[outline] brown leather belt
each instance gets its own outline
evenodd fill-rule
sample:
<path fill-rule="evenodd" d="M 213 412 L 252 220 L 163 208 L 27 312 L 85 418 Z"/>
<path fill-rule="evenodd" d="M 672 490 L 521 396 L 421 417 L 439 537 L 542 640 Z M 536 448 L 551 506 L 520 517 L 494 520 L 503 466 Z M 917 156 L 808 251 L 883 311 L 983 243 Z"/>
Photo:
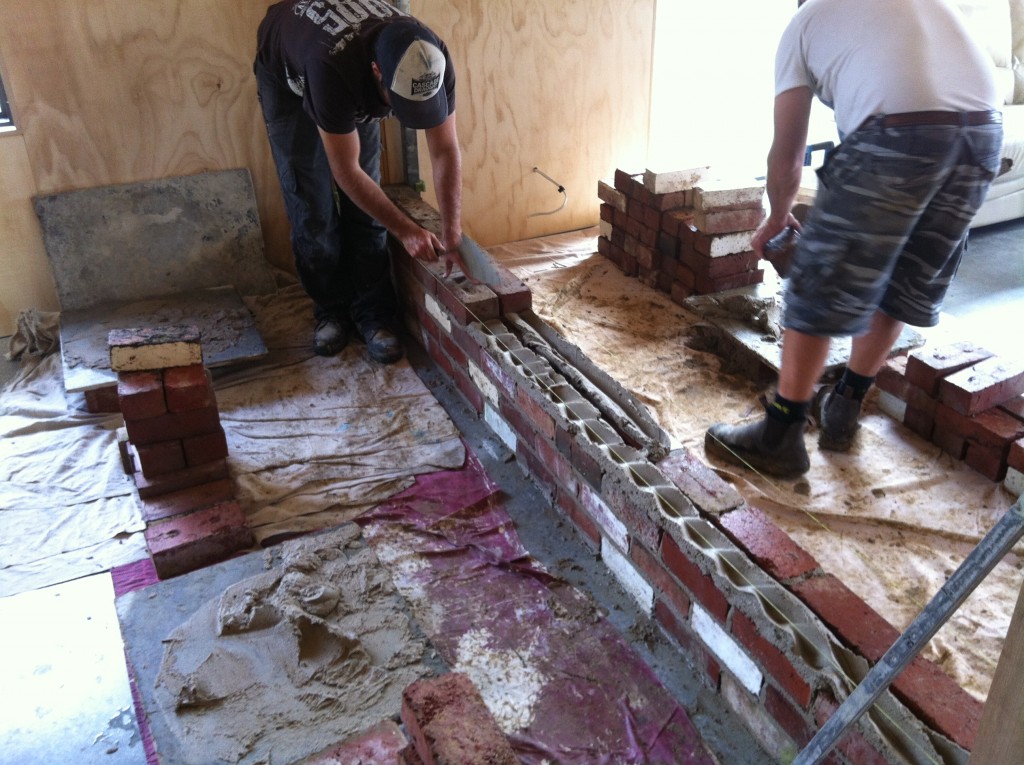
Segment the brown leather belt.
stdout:
<path fill-rule="evenodd" d="M 1001 112 L 993 110 L 968 112 L 938 111 L 923 111 L 880 115 L 869 118 L 864 124 L 892 128 L 914 126 L 940 126 L 944 125 L 961 126 L 971 126 L 995 124 L 999 124 L 1003 121 Z"/>

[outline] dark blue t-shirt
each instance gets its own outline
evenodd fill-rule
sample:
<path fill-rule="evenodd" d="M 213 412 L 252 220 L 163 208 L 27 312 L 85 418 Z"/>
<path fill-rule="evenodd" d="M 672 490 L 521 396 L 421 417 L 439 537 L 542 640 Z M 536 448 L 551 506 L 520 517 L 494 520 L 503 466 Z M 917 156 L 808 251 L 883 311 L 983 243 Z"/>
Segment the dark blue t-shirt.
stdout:
<path fill-rule="evenodd" d="M 381 0 L 284 0 L 270 6 L 258 30 L 257 61 L 275 75 L 303 100 L 304 110 L 319 127 L 329 133 L 350 133 L 357 124 L 391 116 L 391 109 L 382 98 L 371 66 L 374 44 L 380 32 L 390 20 L 409 17 Z M 441 42 L 441 48 L 446 60 L 444 84 L 450 115 L 455 109 L 455 72 L 446 46 Z"/>

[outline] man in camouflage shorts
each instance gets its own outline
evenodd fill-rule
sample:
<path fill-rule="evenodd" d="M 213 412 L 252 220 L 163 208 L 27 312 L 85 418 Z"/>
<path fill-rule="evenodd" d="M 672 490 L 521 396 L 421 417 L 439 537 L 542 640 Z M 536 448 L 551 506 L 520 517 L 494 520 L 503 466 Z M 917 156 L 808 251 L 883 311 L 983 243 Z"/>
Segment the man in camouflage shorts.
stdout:
<path fill-rule="evenodd" d="M 803 2 L 781 38 L 776 60 L 775 134 L 768 158 L 767 192 L 771 211 L 753 238 L 753 249 L 762 254 L 765 243 L 791 225 L 802 231 L 790 267 L 784 300 L 782 360 L 776 394 L 759 421 L 737 425 L 715 424 L 705 433 L 706 453 L 780 477 L 798 476 L 810 468 L 803 437 L 807 415 L 815 409 L 821 449 L 847 451 L 854 441 L 862 400 L 905 325 L 935 326 L 947 290 L 964 251 L 969 225 L 999 170 L 1002 142 L 1002 123 L 991 58 L 970 37 L 956 8 L 940 0 L 893 3 L 889 0 L 810 0 Z M 800 184 L 811 103 L 814 95 L 833 108 L 842 141 L 827 157 L 818 173 L 819 187 L 813 208 L 802 227 L 790 212 Z M 850 359 L 838 383 L 815 392 L 833 337 L 854 335 Z"/>

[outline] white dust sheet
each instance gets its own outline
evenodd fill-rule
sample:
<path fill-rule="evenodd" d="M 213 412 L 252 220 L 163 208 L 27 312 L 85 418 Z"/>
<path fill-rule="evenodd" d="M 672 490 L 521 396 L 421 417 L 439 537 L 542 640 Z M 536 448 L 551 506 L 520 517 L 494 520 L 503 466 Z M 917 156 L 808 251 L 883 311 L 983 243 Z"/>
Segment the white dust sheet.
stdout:
<path fill-rule="evenodd" d="M 337 526 L 409 486 L 417 474 L 460 467 L 464 461 L 464 447 L 457 429 L 406 360 L 390 366 L 370 361 L 363 344 L 354 342 L 335 358 L 313 356 L 309 346 L 313 322 L 311 303 L 298 286 L 289 282 L 274 295 L 246 299 L 270 354 L 258 363 L 216 371 L 215 388 L 222 426 L 227 434 L 229 469 L 237 484 L 237 496 L 259 541 L 278 535 Z M 0 597 L 66 581 L 147 557 L 141 510 L 132 479 L 122 471 L 116 432 L 124 423 L 120 415 L 88 414 L 83 394 L 65 395 L 59 353 L 24 356 L 20 371 L 0 393 Z"/>
<path fill-rule="evenodd" d="M 849 454 L 818 453 L 815 431 L 807 434 L 812 469 L 798 481 L 775 481 L 735 467 L 719 471 L 753 504 L 761 508 L 804 549 L 900 631 L 904 630 L 989 528 L 1005 513 L 1015 500 L 1006 490 L 952 459 L 878 410 L 874 398 L 868 397 L 856 446 Z M 674 443 L 704 459 L 703 434 L 712 423 L 760 417 L 759 389 L 747 379 L 724 373 L 720 357 L 686 347 L 687 333 L 701 319 L 673 302 L 668 296 L 625 275 L 597 252 L 597 228 L 494 247 L 488 253 L 531 286 L 534 311 L 648 406 Z M 924 653 L 980 700 L 987 694 L 1022 581 L 1022 545 L 1006 558 L 939 632 Z"/>

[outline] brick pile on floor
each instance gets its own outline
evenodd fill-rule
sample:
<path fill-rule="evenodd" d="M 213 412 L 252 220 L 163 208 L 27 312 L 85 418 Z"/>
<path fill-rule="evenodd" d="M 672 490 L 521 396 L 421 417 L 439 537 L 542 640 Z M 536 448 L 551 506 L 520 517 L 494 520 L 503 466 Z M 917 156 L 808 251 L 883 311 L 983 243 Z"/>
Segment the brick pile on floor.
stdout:
<path fill-rule="evenodd" d="M 194 327 L 115 329 L 108 334 L 112 370 L 117 374 L 118 405 L 125 423 L 118 436 L 124 470 L 133 477 L 146 525 L 145 538 L 157 575 L 162 579 L 186 573 L 223 560 L 238 551 L 251 547 L 254 540 L 236 496 L 236 486 L 227 466 L 227 446 L 210 374 L 204 366 L 199 331 Z"/>
<path fill-rule="evenodd" d="M 752 236 L 764 217 L 764 184 L 707 179 L 707 167 L 674 172 L 632 174 L 617 169 L 613 182 L 598 182 L 601 222 L 598 249 L 628 276 L 637 277 L 646 284 L 668 294 L 679 304 L 692 295 L 709 294 L 762 283 L 764 275 L 759 256 L 751 249 Z"/>
<path fill-rule="evenodd" d="M 941 447 L 943 451 L 995 482 L 1004 481 L 1014 494 L 1021 495 L 1024 485 L 1024 360 L 1008 360 L 970 342 L 959 342 L 916 351 L 890 360 L 879 373 L 877 381 L 879 388 L 899 403 L 883 403 L 883 407 L 919 436 Z"/>

